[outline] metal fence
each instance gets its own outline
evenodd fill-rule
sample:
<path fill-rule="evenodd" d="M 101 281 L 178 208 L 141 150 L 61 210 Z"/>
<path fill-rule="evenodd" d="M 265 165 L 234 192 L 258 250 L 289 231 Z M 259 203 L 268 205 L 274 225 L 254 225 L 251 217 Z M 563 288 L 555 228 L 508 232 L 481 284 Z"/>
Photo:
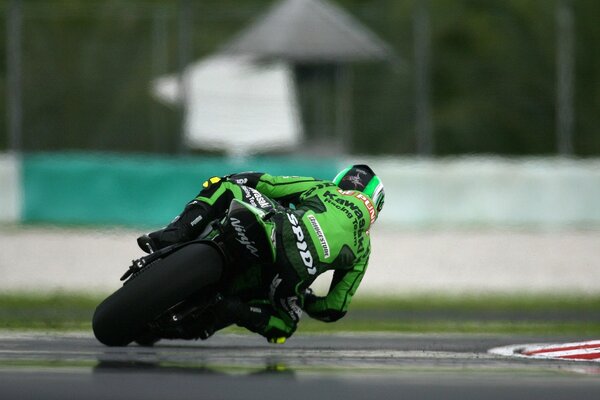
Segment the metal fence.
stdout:
<path fill-rule="evenodd" d="M 581 0 L 477 1 L 451 0 L 407 1 L 383 0 L 361 1 L 341 0 L 336 3 L 387 42 L 401 61 L 399 69 L 384 63 L 361 63 L 351 66 L 352 87 L 343 93 L 351 145 L 345 149 L 351 153 L 442 155 L 472 153 L 568 155 L 594 156 L 600 153 L 599 55 L 598 2 Z M 211 1 L 31 1 L 9 0 L 0 7 L 0 30 L 4 47 L 6 73 L 0 82 L 7 95 L 0 100 L 0 149 L 28 152 L 66 150 L 174 153 L 186 152 L 181 140 L 183 108 L 161 104 L 149 93 L 152 80 L 161 75 L 178 72 L 191 62 L 210 55 L 275 3 L 269 0 Z M 330 65 L 295 65 L 295 71 L 305 136 L 305 152 L 330 144 L 336 132 L 335 68 Z"/>

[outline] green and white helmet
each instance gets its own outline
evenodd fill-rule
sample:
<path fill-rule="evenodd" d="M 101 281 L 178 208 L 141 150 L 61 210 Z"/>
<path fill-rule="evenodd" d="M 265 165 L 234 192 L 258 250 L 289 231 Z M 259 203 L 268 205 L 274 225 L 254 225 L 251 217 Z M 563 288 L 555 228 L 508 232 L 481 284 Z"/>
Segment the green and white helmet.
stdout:
<path fill-rule="evenodd" d="M 362 165 L 352 165 L 339 172 L 336 176 L 333 181 L 341 190 L 354 190 L 362 192 L 372 200 L 376 207 L 379 213 L 383 207 L 385 195 L 383 183 L 380 179 L 369 166 L 361 164 Z"/>

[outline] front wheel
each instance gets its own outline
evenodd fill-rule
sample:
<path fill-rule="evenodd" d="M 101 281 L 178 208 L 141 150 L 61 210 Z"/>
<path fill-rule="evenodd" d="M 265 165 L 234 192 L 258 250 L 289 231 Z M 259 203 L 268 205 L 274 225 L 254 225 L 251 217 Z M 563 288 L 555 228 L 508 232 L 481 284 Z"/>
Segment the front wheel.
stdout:
<path fill-rule="evenodd" d="M 97 339 L 102 343 L 109 346 L 125 346 L 147 331 L 148 325 L 168 309 L 193 295 L 204 287 L 217 283 L 221 276 L 223 269 L 223 259 L 218 249 L 204 242 L 193 242 L 184 246 L 165 257 L 147 266 L 136 276 L 107 298 L 96 308 L 92 323 L 94 333 Z"/>

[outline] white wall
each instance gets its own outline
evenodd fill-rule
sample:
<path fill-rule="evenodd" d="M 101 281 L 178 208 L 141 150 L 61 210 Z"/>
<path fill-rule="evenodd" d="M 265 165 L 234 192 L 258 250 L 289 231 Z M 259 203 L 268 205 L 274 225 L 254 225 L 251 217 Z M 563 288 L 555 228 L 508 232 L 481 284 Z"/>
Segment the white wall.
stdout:
<path fill-rule="evenodd" d="M 553 158 L 508 159 L 488 157 L 483 158 L 469 157 L 450 159 L 436 159 L 400 158 L 396 157 L 349 160 L 369 163 L 382 178 L 386 188 L 386 206 L 380 218 L 379 224 L 392 228 L 411 229 L 433 228 L 514 227 L 563 229 L 568 228 L 600 228 L 600 159 L 580 160 Z M 11 154 L 0 154 L 0 223 L 19 222 L 22 204 L 22 187 L 19 159 Z"/>
<path fill-rule="evenodd" d="M 387 295 L 404 296 L 416 293 L 444 294 L 514 293 L 573 294 L 600 294 L 600 263 L 597 258 L 600 245 L 600 231 L 523 232 L 499 231 L 389 231 L 376 226 L 371 234 L 373 246 L 367 272 L 360 286 L 358 295 Z M 29 291 L 33 292 L 62 290 L 84 292 L 107 292 L 116 290 L 122 283 L 118 280 L 133 259 L 143 254 L 135 243 L 140 231 L 48 228 L 0 228 L 0 291 Z M 319 293 L 326 291 L 331 274 L 318 278 L 316 288 Z"/>
<path fill-rule="evenodd" d="M 381 217 L 382 224 L 408 228 L 435 227 L 513 227 L 517 226 L 551 228 L 580 227 L 600 227 L 600 160 L 573 160 L 553 158 L 541 159 L 524 159 L 478 158 L 463 158 L 434 160 L 408 159 L 378 159 L 366 160 L 383 180 L 386 190 L 386 205 Z"/>
<path fill-rule="evenodd" d="M 20 217 L 21 199 L 20 164 L 18 157 L 10 154 L 0 154 L 0 223 L 17 223 Z"/>

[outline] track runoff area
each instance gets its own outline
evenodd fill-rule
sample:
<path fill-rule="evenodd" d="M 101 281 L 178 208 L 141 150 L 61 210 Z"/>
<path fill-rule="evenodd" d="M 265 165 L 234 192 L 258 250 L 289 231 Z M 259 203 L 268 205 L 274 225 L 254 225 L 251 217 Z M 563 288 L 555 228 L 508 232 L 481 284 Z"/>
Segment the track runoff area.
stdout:
<path fill-rule="evenodd" d="M 271 345 L 255 335 L 227 333 L 218 334 L 206 341 L 162 341 L 153 347 L 105 347 L 89 333 L 52 333 L 0 332 L 0 399 L 62 399 L 66 398 L 105 399 L 249 399 L 342 399 L 346 400 L 379 398 L 458 399 L 474 398 L 497 399 L 553 399 L 596 398 L 600 391 L 599 340 L 581 342 L 568 338 L 557 344 L 545 337 L 506 335 L 420 334 L 298 334 L 283 345 Z M 517 346 L 510 343 L 532 343 Z"/>

